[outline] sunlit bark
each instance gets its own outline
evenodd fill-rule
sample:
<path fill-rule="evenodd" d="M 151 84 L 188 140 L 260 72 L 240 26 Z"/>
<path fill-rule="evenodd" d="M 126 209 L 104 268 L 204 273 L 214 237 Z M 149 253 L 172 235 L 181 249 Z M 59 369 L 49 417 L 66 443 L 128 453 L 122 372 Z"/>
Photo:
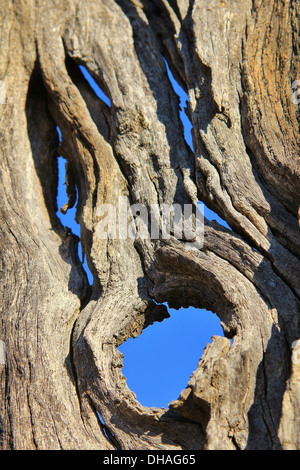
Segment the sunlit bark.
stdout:
<path fill-rule="evenodd" d="M 5 83 L 6 99 L 0 106 L 1 171 L 0 175 L 1 321 L 0 334 L 1 446 L 8 449 L 300 449 L 299 328 L 300 263 L 299 210 L 299 108 L 293 84 L 299 77 L 299 3 L 295 1 L 116 0 L 4 1 L 0 14 L 0 80 Z M 219 316 L 226 337 L 213 337 L 184 391 L 171 403 L 168 410 L 143 407 L 126 385 L 118 345 L 168 315 L 163 301 L 176 308 L 191 306 L 209 309 Z M 206 220 L 203 247 L 173 236 L 168 240 L 101 239 L 97 234 L 100 204 L 117 205 L 121 197 L 150 209 L 151 204 L 194 204 L 200 200 L 226 220 L 232 230 Z M 63 227 L 56 214 L 57 156 L 67 158 L 69 206 L 74 205 L 78 193 L 76 218 L 81 227 L 81 242 L 94 282 L 91 289 L 77 254 L 78 238 Z M 178 82 L 188 94 L 187 114 L 191 120 L 194 154 L 185 142 L 177 97 L 168 78 L 165 59 Z M 94 94 L 78 68 L 83 64 L 110 99 L 110 108 Z M 62 133 L 62 142 L 58 140 L 57 126 Z"/>

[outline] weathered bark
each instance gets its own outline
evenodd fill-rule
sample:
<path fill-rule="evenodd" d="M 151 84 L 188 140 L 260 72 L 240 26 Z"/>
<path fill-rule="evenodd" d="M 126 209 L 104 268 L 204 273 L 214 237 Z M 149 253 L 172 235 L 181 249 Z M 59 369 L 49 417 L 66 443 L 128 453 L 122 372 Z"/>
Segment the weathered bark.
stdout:
<path fill-rule="evenodd" d="M 297 347 L 300 336 L 300 244 L 298 215 L 300 195 L 299 138 L 299 110 L 292 100 L 292 83 L 300 77 L 299 52 L 299 3 L 292 0 L 205 1 L 201 0 L 98 0 L 78 1 L 2 0 L 0 27 L 1 31 L 0 79 L 6 82 L 6 103 L 1 105 L 1 204 L 1 337 L 6 350 L 5 364 L 0 364 L 1 384 L 1 444 L 3 449 L 300 449 L 300 362 Z M 192 306 L 210 309 L 219 316 L 226 337 L 213 337 L 182 395 L 170 404 L 169 410 L 143 407 L 129 389 L 122 373 L 122 356 L 117 346 L 149 325 L 168 316 L 163 301 L 174 308 Z M 127 197 L 129 203 L 197 204 L 199 199 L 225 219 L 233 230 L 228 230 L 216 223 L 205 221 L 204 247 L 197 249 L 185 240 L 100 240 L 97 234 L 98 208 L 101 203 L 117 204 L 120 196 Z M 78 238 L 65 231 L 56 215 L 57 156 L 62 154 L 68 159 L 70 205 L 74 204 L 75 184 L 78 194 L 77 219 L 81 227 L 81 241 L 94 281 L 91 289 L 77 254 Z M 193 154 L 184 139 L 177 98 L 168 79 L 164 58 L 189 97 L 187 112 L 193 126 Z M 110 108 L 94 95 L 77 68 L 82 63 L 112 100 Z M 56 126 L 63 133 L 60 147 Z"/>

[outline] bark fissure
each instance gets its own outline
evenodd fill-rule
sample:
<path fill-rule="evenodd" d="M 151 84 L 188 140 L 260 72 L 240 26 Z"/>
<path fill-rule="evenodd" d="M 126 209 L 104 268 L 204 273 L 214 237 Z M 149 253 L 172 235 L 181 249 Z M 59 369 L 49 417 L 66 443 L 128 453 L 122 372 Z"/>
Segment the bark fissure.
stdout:
<path fill-rule="evenodd" d="M 99 425 L 101 428 L 103 433 L 107 439 L 110 444 L 112 445 L 115 450 L 120 450 L 122 449 L 120 445 L 113 434 L 109 429 L 107 425 L 104 424 L 103 420 L 98 413 L 95 407 L 95 412 L 97 415 L 99 421 Z"/>
<path fill-rule="evenodd" d="M 300 72 L 298 57 L 299 43 L 296 2 L 211 1 L 143 0 L 64 1 L 58 2 L 5 0 L 0 19 L 1 40 L 0 79 L 5 81 L 5 101 L 0 94 L 2 116 L 0 124 L 1 160 L 0 182 L 1 314 L 0 338 L 6 344 L 6 365 L 0 364 L 1 422 L 1 446 L 5 449 L 257 449 L 300 448 L 298 384 L 299 368 L 295 348 L 300 335 L 299 279 L 299 112 L 292 100 L 292 84 Z M 162 301 L 175 308 L 193 306 L 217 313 L 226 337 L 212 337 L 186 387 L 168 410 L 143 407 L 129 388 L 122 373 L 122 358 L 117 346 L 168 315 Z M 136 239 L 102 239 L 98 237 L 99 209 L 103 203 L 117 206 L 121 196 L 129 204 L 141 203 L 149 210 L 152 204 L 194 204 L 201 200 L 228 223 L 231 230 L 205 220 L 203 248 L 172 236 L 169 240 Z M 57 215 L 58 155 L 67 159 L 66 186 L 68 201 L 62 209 L 63 213 L 76 204 L 76 220 L 80 225 L 80 242 L 94 280 L 91 287 L 78 256 L 78 239 L 62 225 Z M 177 96 L 168 77 L 166 65 L 188 96 L 187 114 L 192 126 L 193 152 L 185 140 Z M 94 93 L 78 66 L 83 65 L 110 100 L 110 107 Z M 59 142 L 57 126 L 63 138 Z"/>

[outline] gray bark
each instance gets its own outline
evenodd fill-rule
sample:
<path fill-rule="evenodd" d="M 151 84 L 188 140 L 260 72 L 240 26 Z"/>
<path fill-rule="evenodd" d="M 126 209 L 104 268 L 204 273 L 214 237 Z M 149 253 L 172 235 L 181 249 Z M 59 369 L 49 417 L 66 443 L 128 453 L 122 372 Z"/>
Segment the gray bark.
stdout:
<path fill-rule="evenodd" d="M 299 134 L 299 107 L 292 102 L 292 83 L 300 77 L 299 52 L 299 3 L 295 1 L 115 0 L 59 1 L 2 0 L 0 27 L 0 79 L 6 83 L 6 102 L 0 106 L 1 171 L 0 175 L 1 321 L 0 407 L 1 447 L 10 449 L 300 449 L 300 339 Z M 143 407 L 128 386 L 122 372 L 122 356 L 116 347 L 130 337 L 139 335 L 145 327 L 168 316 L 163 301 L 175 308 L 191 306 L 209 309 L 219 316 L 226 337 L 212 337 L 182 394 L 165 409 Z M 185 240 L 99 240 L 97 208 L 103 203 L 117 204 L 120 196 L 125 196 L 130 204 L 204 203 L 226 220 L 232 230 L 205 220 L 204 247 L 197 249 Z M 95 282 L 91 289 L 77 254 L 78 239 L 64 229 L 56 215 L 57 156 L 63 154 L 68 161 L 69 205 L 74 203 L 75 185 L 78 195 L 76 218 L 81 227 L 81 243 Z M 187 113 L 191 120 L 194 154 L 185 142 L 179 114 L 179 102 L 167 75 L 164 59 L 189 97 Z M 110 108 L 97 98 L 77 69 L 82 63 L 111 99 Z M 60 147 L 56 126 L 63 132 Z"/>

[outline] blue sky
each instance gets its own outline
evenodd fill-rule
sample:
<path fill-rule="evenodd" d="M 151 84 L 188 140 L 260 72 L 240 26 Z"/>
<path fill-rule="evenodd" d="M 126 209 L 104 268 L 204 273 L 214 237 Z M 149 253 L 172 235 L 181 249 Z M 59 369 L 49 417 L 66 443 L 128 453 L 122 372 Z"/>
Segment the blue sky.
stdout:
<path fill-rule="evenodd" d="M 211 336 L 216 335 L 224 336 L 218 317 L 210 311 L 191 308 L 177 310 L 169 309 L 170 318 L 150 326 L 137 338 L 128 340 L 118 348 L 124 355 L 123 363 L 124 363 L 123 373 L 131 390 L 135 392 L 139 401 L 146 406 L 167 407 L 170 402 L 178 397 L 182 389 L 184 389 L 193 371 L 197 368 L 197 364 L 207 343 L 211 342 Z M 184 135 L 188 144 L 192 149 L 191 125 L 184 111 L 188 97 L 175 80 L 166 64 L 168 75 L 174 89 L 180 99 L 180 116 L 184 126 Z M 67 200 L 64 182 L 65 178 L 65 161 L 61 156 L 58 160 L 59 169 L 58 208 L 62 207 Z M 80 227 L 75 221 L 76 207 L 68 210 L 66 214 L 57 213 L 64 226 L 71 228 L 73 232 L 80 237 Z M 110 107 L 110 101 L 83 66 L 80 66 L 81 72 L 98 97 Z M 210 220 L 214 219 L 223 225 L 228 227 L 226 223 L 212 211 L 205 207 L 204 212 L 205 217 Z M 83 265 L 87 273 L 89 281 L 92 285 L 93 279 L 85 260 Z M 81 250 L 79 246 L 79 255 L 81 259 Z"/>

